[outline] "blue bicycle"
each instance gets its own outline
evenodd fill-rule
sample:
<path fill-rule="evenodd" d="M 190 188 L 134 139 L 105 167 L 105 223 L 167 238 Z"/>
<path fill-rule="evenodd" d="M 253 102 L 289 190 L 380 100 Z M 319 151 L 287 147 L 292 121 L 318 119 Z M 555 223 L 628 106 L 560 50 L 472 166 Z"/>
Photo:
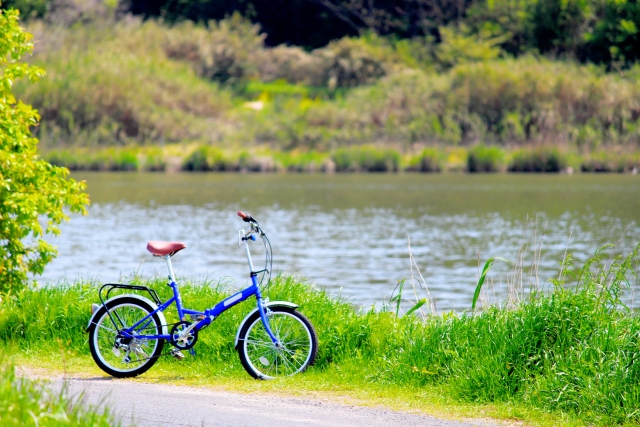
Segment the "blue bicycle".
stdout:
<path fill-rule="evenodd" d="M 272 263 L 270 242 L 256 220 L 250 214 L 237 213 L 251 227 L 239 230 L 239 245 L 243 244 L 250 270 L 251 286 L 227 298 L 211 308 L 202 312 L 183 307 L 170 258 L 187 246 L 182 242 L 149 241 L 147 248 L 153 255 L 165 259 L 169 272 L 169 283 L 174 295 L 163 303 L 154 290 L 144 286 L 117 284 L 106 284 L 99 291 L 100 304 L 93 304 L 91 317 L 87 326 L 90 350 L 94 361 L 104 372 L 115 377 L 132 377 L 142 374 L 152 367 L 162 353 L 165 341 L 173 347 L 168 354 L 180 359 L 184 358 L 182 351 L 187 350 L 195 354 L 193 348 L 198 339 L 199 331 L 208 326 L 226 310 L 251 297 L 256 296 L 257 307 L 244 318 L 236 335 L 235 346 L 243 366 L 252 377 L 259 379 L 272 379 L 302 372 L 315 362 L 318 346 L 316 333 L 310 321 L 297 310 L 297 305 L 291 302 L 266 300 L 262 297 L 258 275 L 270 277 Z M 257 240 L 256 236 L 262 238 L 266 251 L 265 268 L 257 272 L 254 268 L 248 243 Z M 175 303 L 180 321 L 168 325 L 163 312 Z M 108 298 L 114 289 L 124 289 L 147 292 L 150 298 L 135 294 L 122 294 Z"/>

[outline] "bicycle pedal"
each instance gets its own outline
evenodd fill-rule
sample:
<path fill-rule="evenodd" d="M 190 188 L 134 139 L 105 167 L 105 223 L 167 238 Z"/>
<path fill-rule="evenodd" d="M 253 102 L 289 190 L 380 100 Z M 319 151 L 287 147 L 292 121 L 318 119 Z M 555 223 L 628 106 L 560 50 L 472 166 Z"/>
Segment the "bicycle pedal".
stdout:
<path fill-rule="evenodd" d="M 175 348 L 171 350 L 170 354 L 175 358 L 178 360 L 182 360 L 186 357 L 184 355 L 179 349 Z"/>

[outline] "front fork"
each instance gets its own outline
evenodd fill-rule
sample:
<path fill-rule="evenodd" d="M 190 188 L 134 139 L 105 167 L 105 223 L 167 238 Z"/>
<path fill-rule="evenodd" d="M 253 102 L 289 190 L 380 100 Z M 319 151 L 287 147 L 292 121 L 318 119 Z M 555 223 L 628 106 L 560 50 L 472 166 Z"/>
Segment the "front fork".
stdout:
<path fill-rule="evenodd" d="M 281 344 L 271 330 L 268 317 L 268 308 L 264 307 L 262 297 L 257 280 L 257 274 L 255 271 L 252 260 L 248 244 L 248 238 L 246 232 L 242 228 L 239 232 L 239 244 L 244 243 L 245 251 L 250 271 L 250 275 L 253 286 L 256 290 L 256 296 L 258 308 L 263 325 L 266 331 L 276 348 L 280 348 Z M 253 232 L 253 224 L 252 228 L 247 231 Z"/>
<path fill-rule="evenodd" d="M 252 274 L 251 278 L 254 286 L 257 290 L 256 293 L 256 297 L 259 313 L 264 327 L 268 335 L 277 349 L 281 344 L 272 331 L 270 326 L 268 313 L 270 310 L 264 304 L 260 289 L 258 287 L 256 275 Z"/>

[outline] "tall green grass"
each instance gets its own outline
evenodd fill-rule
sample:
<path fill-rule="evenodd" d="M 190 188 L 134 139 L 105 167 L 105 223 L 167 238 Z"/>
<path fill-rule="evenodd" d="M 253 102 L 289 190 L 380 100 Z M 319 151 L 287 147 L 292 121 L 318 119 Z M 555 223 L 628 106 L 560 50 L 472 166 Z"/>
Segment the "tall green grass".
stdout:
<path fill-rule="evenodd" d="M 551 173 L 579 171 L 584 172 L 604 172 L 637 173 L 640 168 L 640 155 L 632 151 L 599 151 L 582 154 L 549 146 L 523 148 L 507 151 L 497 147 L 475 146 L 469 149 L 462 147 L 428 147 L 415 154 L 404 154 L 399 150 L 369 146 L 358 146 L 326 152 L 311 150 L 278 151 L 263 146 L 242 150 L 230 149 L 215 145 L 169 144 L 162 147 L 154 146 L 137 146 L 94 148 L 69 148 L 49 150 L 42 153 L 43 158 L 55 165 L 66 167 L 73 171 L 163 171 L 270 172 L 395 172 L 401 171 L 416 172 L 497 172 L 502 171 Z"/>
<path fill-rule="evenodd" d="M 567 156 L 556 147 L 546 147 L 541 147 L 525 149 L 519 149 L 512 153 L 508 168 L 512 172 L 533 172 L 542 173 L 546 172 L 555 173 L 563 171 L 568 165 Z"/>
<path fill-rule="evenodd" d="M 118 425 L 107 410 L 98 410 L 94 408 L 85 408 L 81 403 L 81 399 L 73 399 L 68 396 L 64 389 L 60 392 L 52 392 L 46 389 L 45 385 L 29 379 L 17 377 L 13 366 L 8 360 L 0 360 L 0 422 L 3 427 L 41 426 L 43 427 L 84 426 L 108 427 Z"/>
<path fill-rule="evenodd" d="M 640 167 L 640 157 L 637 153 L 612 150 L 602 150 L 590 153 L 581 161 L 581 170 L 584 172 L 615 172 L 619 173 L 628 172 L 632 172 L 636 173 Z"/>
<path fill-rule="evenodd" d="M 430 316 L 423 321 L 411 315 L 398 318 L 392 307 L 358 312 L 348 303 L 290 277 L 278 277 L 266 293 L 272 300 L 281 299 L 295 301 L 316 326 L 320 347 L 314 377 L 336 382 L 343 378 L 363 384 L 386 384 L 416 389 L 432 385 L 440 387 L 451 397 L 468 402 L 517 402 L 547 411 L 562 412 L 596 425 L 632 424 L 640 422 L 640 352 L 640 317 L 623 305 L 621 297 L 635 279 L 638 249 L 628 256 L 612 258 L 602 249 L 581 268 L 573 268 L 570 256 L 564 261 L 559 278 L 550 280 L 547 292 L 536 292 L 513 308 L 487 307 L 480 312 L 447 313 L 441 316 Z M 92 303 L 97 300 L 95 285 L 32 288 L 7 296 L 0 308 L 0 344 L 33 354 L 57 352 L 61 342 L 72 353 L 89 358 L 85 327 Z M 244 375 L 233 346 L 233 338 L 241 319 L 253 306 L 243 303 L 219 317 L 209 329 L 200 334 L 197 358 L 184 361 L 180 372 L 219 377 Z M 222 299 L 229 292 L 224 286 L 208 283 L 183 285 L 183 299 L 187 305 L 203 309 Z M 152 286 L 166 299 L 170 290 L 166 285 L 153 281 Z M 180 362 L 163 358 L 157 369 L 177 367 Z M 174 313 L 167 320 L 176 321 Z"/>
<path fill-rule="evenodd" d="M 369 172 L 397 172 L 400 168 L 400 155 L 396 150 L 388 149 L 379 149 L 375 147 L 367 146 L 342 148 L 335 151 L 332 156 L 337 171 L 356 172 L 362 171 Z"/>
<path fill-rule="evenodd" d="M 470 172 L 497 172 L 504 171 L 506 160 L 506 154 L 501 148 L 493 146 L 486 146 L 483 144 L 478 144 L 469 151 L 467 162 L 467 170 Z"/>
<path fill-rule="evenodd" d="M 446 169 L 446 155 L 444 151 L 436 148 L 431 147 L 423 150 L 420 154 L 409 159 L 406 169 L 408 171 L 431 172 L 440 172 Z"/>

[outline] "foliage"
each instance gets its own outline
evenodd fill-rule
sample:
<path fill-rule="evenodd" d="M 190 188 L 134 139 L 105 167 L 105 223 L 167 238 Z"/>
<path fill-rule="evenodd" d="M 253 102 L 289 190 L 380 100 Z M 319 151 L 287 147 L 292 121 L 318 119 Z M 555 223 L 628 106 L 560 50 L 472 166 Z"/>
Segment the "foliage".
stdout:
<path fill-rule="evenodd" d="M 388 71 L 385 66 L 385 60 L 391 55 L 382 48 L 377 48 L 363 39 L 356 39 L 345 38 L 331 43 L 324 49 L 320 50 L 321 60 L 325 64 L 322 79 L 330 90 L 340 87 L 355 87 L 373 83 L 387 74 Z"/>
<path fill-rule="evenodd" d="M 469 34 L 469 29 L 465 26 L 461 24 L 460 28 L 444 27 L 440 28 L 441 43 L 437 46 L 435 54 L 439 64 L 444 68 L 449 68 L 455 65 L 470 62 L 491 60 L 499 57 L 503 53 L 499 46 L 507 39 L 504 36 L 500 37 L 493 37 L 483 34 Z"/>
<path fill-rule="evenodd" d="M 37 153 L 37 140 L 31 136 L 30 127 L 37 125 L 38 115 L 31 107 L 15 99 L 12 93 L 13 82 L 26 76 L 31 82 L 43 75 L 43 70 L 19 61 L 21 57 L 33 49 L 30 35 L 22 31 L 18 24 L 18 11 L 0 11 L 0 110 L 0 292 L 23 287 L 29 274 L 41 274 L 44 268 L 56 255 L 56 249 L 42 238 L 45 233 L 59 234 L 58 224 L 68 219 L 64 209 L 68 208 L 72 212 L 84 212 L 89 197 L 83 192 L 85 185 L 66 177 L 68 173 L 66 169 L 53 166 L 40 158 Z M 46 226 L 41 224 L 41 216 L 47 216 Z"/>
<path fill-rule="evenodd" d="M 2 7 L 17 7 L 26 16 L 39 17 L 61 26 L 108 19 L 130 13 L 147 18 L 161 18 L 173 24 L 189 20 L 199 24 L 220 21 L 235 14 L 241 14 L 263 29 L 267 45 L 284 47 L 294 45 L 310 50 L 323 47 L 338 39 L 371 33 L 409 41 L 422 40 L 421 45 L 437 44 L 438 55 L 447 67 L 456 63 L 456 58 L 487 58 L 503 50 L 515 55 L 534 52 L 550 56 L 605 64 L 608 69 L 615 70 L 629 67 L 640 58 L 640 7 L 636 0 L 526 0 L 515 2 L 509 0 L 465 1 L 440 0 L 436 3 L 424 0 L 313 0 L 276 1 L 254 0 L 188 0 L 177 2 L 173 0 L 150 2 L 138 0 L 127 1 L 29 0 L 6 0 Z M 276 52 L 291 56 L 294 50 L 278 48 Z"/>
<path fill-rule="evenodd" d="M 223 20 L 218 23 L 214 21 L 209 22 L 207 27 L 197 26 L 190 22 L 182 23 L 175 27 L 175 31 L 168 32 L 165 50 L 168 57 L 185 60 L 191 63 L 200 77 L 224 83 L 237 83 L 241 81 L 248 75 L 253 74 L 251 58 L 263 49 L 263 39 L 260 35 L 258 26 L 252 25 L 238 14 L 234 14 L 230 19 Z"/>
<path fill-rule="evenodd" d="M 595 16 L 593 30 L 583 36 L 586 42 L 584 58 L 597 62 L 614 65 L 618 67 L 634 63 L 640 59 L 640 4 L 636 1 L 625 0 L 623 1 L 605 0 L 596 3 L 594 9 Z"/>

